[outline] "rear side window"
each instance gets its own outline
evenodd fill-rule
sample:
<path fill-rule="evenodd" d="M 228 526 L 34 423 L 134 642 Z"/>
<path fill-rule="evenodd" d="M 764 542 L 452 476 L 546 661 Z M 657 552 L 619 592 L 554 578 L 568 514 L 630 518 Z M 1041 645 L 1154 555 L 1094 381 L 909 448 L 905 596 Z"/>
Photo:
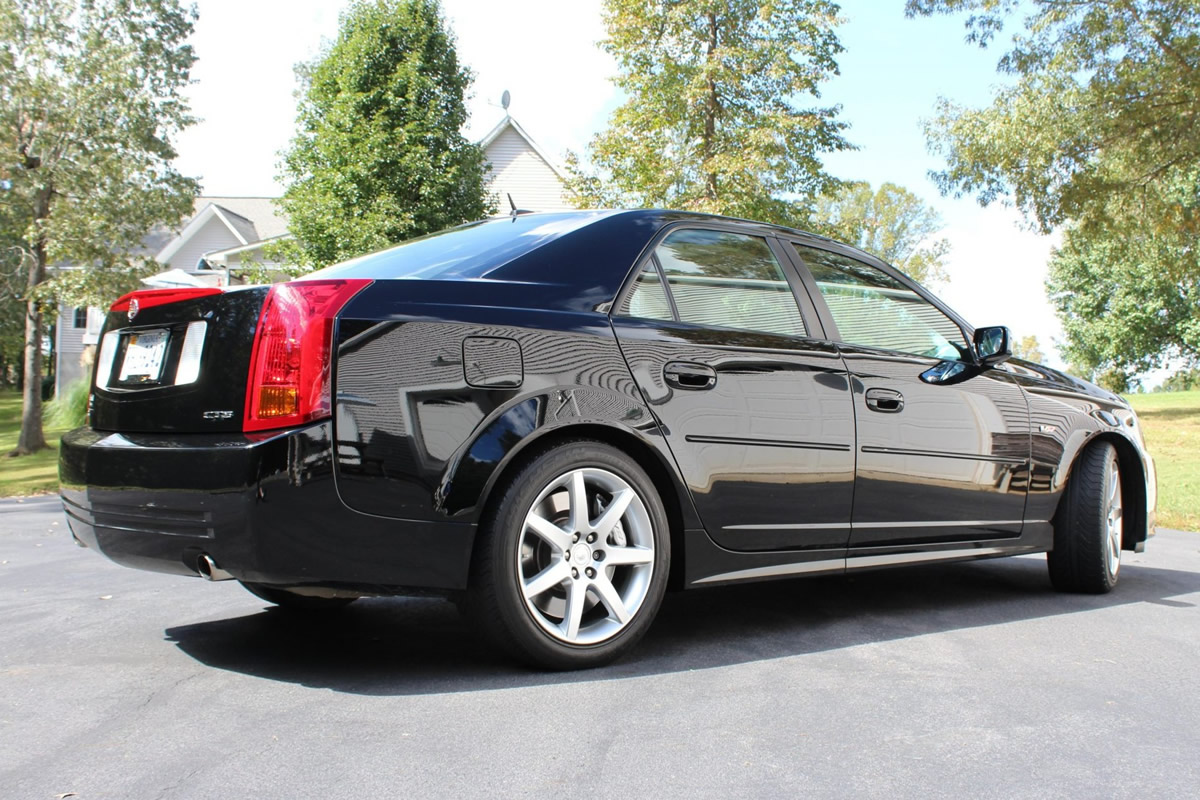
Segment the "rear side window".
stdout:
<path fill-rule="evenodd" d="M 675 318 L 656 265 L 652 259 L 638 276 L 633 289 L 622 304 L 618 311 L 619 315 L 650 319 L 674 320 Z"/>
<path fill-rule="evenodd" d="M 656 319 L 674 319 L 696 325 L 731 328 L 802 337 L 808 334 L 791 289 L 765 238 L 715 230 L 684 229 L 671 232 L 655 250 L 656 269 L 653 262 L 640 274 L 632 291 L 617 312 L 625 315 Z M 666 280 L 667 291 L 663 291 L 662 278 Z"/>
<path fill-rule="evenodd" d="M 811 272 L 837 326 L 842 340 L 850 344 L 952 360 L 962 359 L 968 351 L 961 329 L 955 322 L 909 287 L 879 269 L 842 255 L 795 244 L 796 249 Z"/>

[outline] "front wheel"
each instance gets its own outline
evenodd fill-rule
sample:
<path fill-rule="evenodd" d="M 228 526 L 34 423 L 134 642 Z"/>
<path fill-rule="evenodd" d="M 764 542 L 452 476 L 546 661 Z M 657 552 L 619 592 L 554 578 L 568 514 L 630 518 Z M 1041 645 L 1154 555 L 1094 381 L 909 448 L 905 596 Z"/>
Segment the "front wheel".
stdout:
<path fill-rule="evenodd" d="M 614 660 L 634 646 L 650 626 L 664 595 L 670 563 L 670 538 L 665 511 L 651 480 L 634 460 L 600 441 L 572 441 L 541 453 L 510 478 L 493 513 L 482 527 L 475 554 L 467 610 L 487 636 L 519 659 L 543 668 L 570 669 L 595 667 Z"/>
<path fill-rule="evenodd" d="M 1054 549 L 1048 553 L 1048 564 L 1052 585 L 1059 591 L 1105 594 L 1116 585 L 1120 569 L 1123 533 L 1123 500 L 1119 462 L 1115 448 L 1110 443 L 1102 442 L 1089 447 L 1081 456 L 1069 481 L 1054 527 Z"/>

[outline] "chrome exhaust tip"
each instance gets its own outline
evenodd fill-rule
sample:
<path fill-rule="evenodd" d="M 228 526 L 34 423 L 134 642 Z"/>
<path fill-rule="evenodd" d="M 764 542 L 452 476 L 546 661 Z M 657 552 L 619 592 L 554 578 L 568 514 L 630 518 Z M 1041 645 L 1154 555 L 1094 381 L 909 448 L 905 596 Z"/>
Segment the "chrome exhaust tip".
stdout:
<path fill-rule="evenodd" d="M 233 579 L 233 575 L 219 567 L 213 558 L 207 554 L 201 554 L 197 562 L 197 570 L 200 575 L 207 580 L 212 581 L 221 581 Z"/>

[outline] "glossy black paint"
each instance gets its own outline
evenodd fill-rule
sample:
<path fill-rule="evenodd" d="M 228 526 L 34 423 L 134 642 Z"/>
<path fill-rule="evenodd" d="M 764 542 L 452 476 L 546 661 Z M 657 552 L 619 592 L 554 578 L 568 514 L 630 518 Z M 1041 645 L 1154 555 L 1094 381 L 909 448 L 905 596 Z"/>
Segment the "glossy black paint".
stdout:
<path fill-rule="evenodd" d="M 1147 453 L 1137 417 L 1126 403 L 1116 395 L 1072 376 L 1031 362 L 1013 359 L 1001 366 L 1025 391 L 1030 406 L 1031 460 L 1030 494 L 1026 512 L 1028 520 L 1051 520 L 1056 511 L 1075 461 L 1086 446 L 1100 439 L 1108 440 L 1116 447 L 1121 461 L 1127 530 L 1132 529 L 1136 535 L 1126 534 L 1125 549 L 1141 549 L 1155 524 L 1156 480 L 1154 466 Z"/>
<path fill-rule="evenodd" d="M 602 213 L 512 260 L 458 279 L 390 279 L 387 252 L 316 277 L 351 275 L 375 280 L 343 308 L 336 326 L 333 419 L 300 429 L 253 437 L 239 432 L 253 334 L 265 288 L 146 310 L 136 323 L 150 327 L 210 320 L 201 381 L 187 391 L 98 392 L 92 426 L 65 436 L 61 458 L 64 500 L 74 534 L 121 564 L 191 574 L 202 551 L 240 579 L 272 584 L 350 587 L 376 592 L 459 591 L 466 588 L 474 534 L 509 470 L 541 450 L 580 438 L 603 439 L 635 457 L 653 478 L 672 522 L 674 584 L 687 586 L 1039 551 L 1052 547 L 1051 523 L 1077 455 L 1099 436 L 1117 443 L 1128 493 L 1126 549 L 1140 548 L 1153 524 L 1154 476 L 1133 414 L 1119 398 L 1055 371 L 1016 360 L 990 367 L 972 360 L 946 362 L 846 345 L 791 242 L 835 250 L 897 275 L 893 269 L 852 248 L 773 226 L 675 212 L 639 211 Z M 784 265 L 810 337 L 803 338 L 623 317 L 611 311 L 654 242 L 674 226 L 713 227 L 765 236 Z M 238 409 L 234 421 L 196 421 L 208 407 Z M 950 314 L 971 342 L 973 329 L 920 288 L 913 289 Z M 130 324 L 113 313 L 105 330 Z M 537 217 L 521 219 L 522 230 L 537 230 Z"/>
<path fill-rule="evenodd" d="M 113 386 L 108 389 L 96 388 L 94 376 L 91 421 L 93 428 L 100 431 L 207 433 L 240 431 L 253 338 L 267 287 L 252 287 L 222 294 L 142 309 L 131 322 L 124 311 L 109 312 L 103 330 L 127 332 L 168 328 L 172 334 L 163 370 L 164 375 L 174 375 L 183 342 L 182 331 L 193 321 L 207 321 L 207 335 L 198 381 L 183 386 L 157 385 L 123 387 L 115 382 L 127 338 L 123 335 L 113 363 Z"/>
<path fill-rule="evenodd" d="M 323 584 L 383 591 L 420 589 L 450 591 L 464 588 L 473 530 L 469 525 L 446 521 L 398 526 L 390 521 L 354 513 L 338 501 L 333 483 L 330 422 L 266 438 L 236 434 L 174 436 L 105 433 L 81 428 L 62 437 L 60 462 L 61 493 L 71 530 L 78 539 L 125 566 L 195 576 L 197 558 L 205 552 L 240 579 L 271 584 Z"/>
<path fill-rule="evenodd" d="M 436 318 L 427 305 L 394 302 L 393 286 L 380 281 L 362 293 L 343 313 L 339 327 L 334 429 L 337 437 L 337 485 L 341 498 L 349 507 L 367 513 L 404 519 L 477 519 L 496 472 L 519 452 L 549 433 L 589 425 L 642 444 L 645 455 L 665 464 L 669 457 L 655 422 L 632 381 L 606 316 L 598 312 L 537 311 L 439 303 Z M 479 388 L 492 375 L 512 375 L 512 368 L 464 360 L 462 342 L 469 337 L 486 337 L 515 343 L 521 358 L 521 385 L 513 388 Z"/>
<path fill-rule="evenodd" d="M 853 379 L 858 451 L 851 544 L 855 547 L 979 540 L 1017 537 L 1022 533 L 1030 455 L 1027 400 L 1019 386 L 1005 373 L 987 369 L 955 385 L 925 383 L 919 375 L 938 362 L 934 359 L 845 346 L 840 349 Z M 873 407 L 866 401 L 870 392 L 888 391 L 903 396 L 903 406 L 895 411 Z"/>
<path fill-rule="evenodd" d="M 828 342 L 703 328 L 678 323 L 614 318 L 613 324 L 632 373 L 647 403 L 659 420 L 706 529 L 717 544 L 732 550 L 845 549 L 850 533 L 849 521 L 854 487 L 854 423 L 848 379 L 835 347 Z M 668 364 L 685 361 L 710 367 L 716 378 L 710 387 L 689 390 L 671 387 L 664 374 Z"/>
<path fill-rule="evenodd" d="M 407 280 L 391 297 L 416 302 L 440 301 L 457 304 L 588 312 L 610 301 L 625 278 L 629 267 L 647 242 L 665 223 L 686 217 L 676 212 L 647 211 L 643 212 L 584 212 L 531 215 L 493 220 L 484 224 L 533 236 L 541 227 L 547 230 L 545 244 L 514 256 L 502 252 L 497 263 L 476 262 L 454 277 L 429 280 Z M 408 266 L 395 250 L 386 250 L 340 266 L 334 266 L 308 276 L 312 278 L 352 278 L 391 279 Z M 459 256 L 455 247 L 448 246 L 436 257 L 450 259 Z M 583 217 L 592 220 L 581 227 L 570 221 Z M 570 233 L 558 235 L 565 222 L 570 226 Z"/>

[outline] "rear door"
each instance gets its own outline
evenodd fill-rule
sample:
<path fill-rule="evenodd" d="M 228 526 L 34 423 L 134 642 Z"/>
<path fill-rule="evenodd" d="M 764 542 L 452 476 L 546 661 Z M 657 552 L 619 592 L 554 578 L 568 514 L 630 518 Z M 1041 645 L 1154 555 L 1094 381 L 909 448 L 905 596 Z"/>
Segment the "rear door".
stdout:
<path fill-rule="evenodd" d="M 853 408 L 857 423 L 857 464 L 850 548 L 915 545 L 1019 537 L 1027 492 L 1030 444 L 1027 401 L 1019 386 L 1004 371 L 974 367 L 962 325 L 896 275 L 844 253 L 794 241 L 795 250 L 806 269 L 801 271 L 829 331 L 834 329 L 853 383 Z"/>
<path fill-rule="evenodd" d="M 834 344 L 826 340 L 815 311 L 778 241 L 755 230 L 721 225 L 698 227 L 691 223 L 663 233 L 614 308 L 611 321 L 636 382 L 661 425 L 709 535 L 721 546 L 737 550 L 810 549 L 816 558 L 841 557 L 848 538 L 854 474 L 854 420 L 847 374 Z"/>

